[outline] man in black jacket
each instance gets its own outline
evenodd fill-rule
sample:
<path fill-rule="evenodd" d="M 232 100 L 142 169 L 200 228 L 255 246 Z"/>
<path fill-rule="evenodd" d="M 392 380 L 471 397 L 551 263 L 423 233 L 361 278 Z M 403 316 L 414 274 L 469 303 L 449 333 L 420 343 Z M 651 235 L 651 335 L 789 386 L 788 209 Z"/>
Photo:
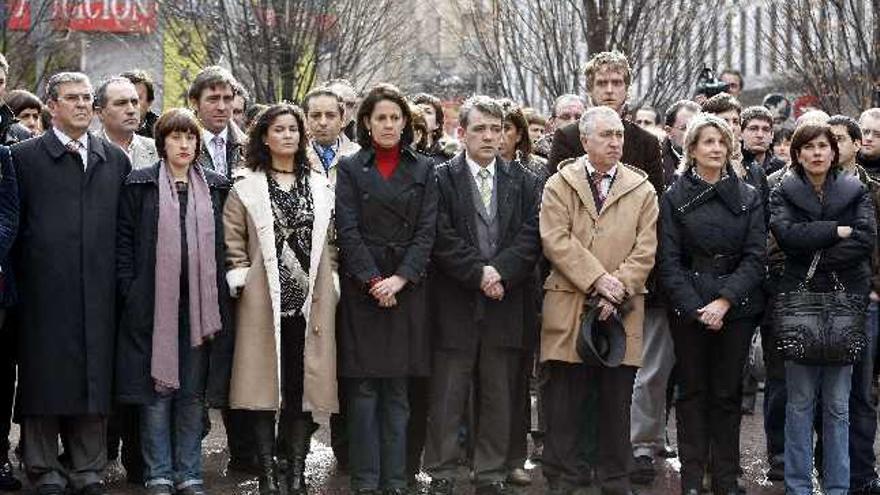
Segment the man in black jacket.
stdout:
<path fill-rule="evenodd" d="M 40 495 L 61 495 L 69 484 L 78 494 L 93 495 L 104 493 L 100 483 L 106 460 L 105 428 L 111 402 L 117 318 L 113 302 L 116 298 L 116 215 L 121 187 L 132 166 L 124 151 L 87 131 L 93 114 L 92 86 L 85 74 L 65 72 L 54 75 L 47 83 L 47 100 L 53 126 L 41 136 L 17 144 L 11 148 L 19 185 L 21 212 L 20 235 L 13 256 L 13 270 L 27 276 L 16 279 L 19 299 L 17 310 L 19 365 L 19 390 L 16 407 L 21 408 L 24 443 L 23 458 L 29 478 Z M 58 436 L 63 432 L 70 463 L 65 467 L 58 461 Z"/>
<path fill-rule="evenodd" d="M 743 162 L 747 169 L 750 162 L 762 168 L 767 176 L 784 167 L 786 163 L 772 154 L 771 144 L 773 139 L 773 114 L 766 108 L 762 106 L 754 106 L 745 108 L 740 117 L 741 122 Z"/>
<path fill-rule="evenodd" d="M 670 185 L 682 158 L 682 145 L 687 126 L 693 116 L 701 111 L 699 104 L 690 100 L 679 100 L 671 105 L 664 114 L 664 130 L 667 136 L 662 143 L 662 162 L 665 185 Z"/>
<path fill-rule="evenodd" d="M 862 136 L 861 147 L 858 154 L 857 160 L 858 164 L 864 168 L 873 179 L 880 179 L 880 108 L 871 108 L 864 111 L 859 118 L 859 125 L 861 129 Z"/>
<path fill-rule="evenodd" d="M 619 113 L 622 113 L 632 79 L 632 72 L 626 56 L 619 51 L 599 53 L 592 57 L 585 68 L 586 86 L 593 105 L 610 107 Z M 622 162 L 645 171 L 656 191 L 662 192 L 664 188 L 660 143 L 654 135 L 631 122 L 624 120 L 625 134 Z M 581 156 L 585 153 L 581 144 L 577 123 L 573 123 L 556 130 L 547 166 L 551 174 L 555 172 L 559 164 L 565 160 Z"/>
<path fill-rule="evenodd" d="M 514 382 L 521 374 L 522 355 L 528 340 L 535 338 L 536 316 L 533 280 L 534 267 L 540 254 L 538 215 L 541 189 L 539 179 L 515 162 L 507 163 L 497 157 L 503 129 L 503 110 L 499 103 L 485 96 L 475 96 L 466 101 L 461 110 L 459 136 L 466 150 L 437 169 L 439 196 L 437 236 L 432 257 L 431 294 L 435 338 L 434 359 L 425 465 L 432 478 L 431 493 L 439 495 L 451 494 L 459 457 L 458 432 L 463 422 L 471 384 L 475 390 L 475 414 L 479 419 L 475 432 L 474 475 L 478 494 L 508 494 L 506 460 L 510 441 Z"/>

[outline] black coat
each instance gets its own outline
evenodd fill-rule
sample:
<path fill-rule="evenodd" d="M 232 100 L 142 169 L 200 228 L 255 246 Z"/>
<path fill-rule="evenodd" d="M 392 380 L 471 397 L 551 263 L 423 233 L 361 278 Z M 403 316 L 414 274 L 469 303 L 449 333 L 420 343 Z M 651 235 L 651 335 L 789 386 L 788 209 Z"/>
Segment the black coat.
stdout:
<path fill-rule="evenodd" d="M 661 236 L 659 250 L 659 267 L 660 283 L 668 297 L 673 312 L 685 318 L 696 318 L 696 310 L 722 296 L 732 304 L 725 321 L 746 317 L 756 317 L 762 312 L 764 301 L 761 291 L 765 271 L 766 233 L 762 201 L 758 192 L 730 170 L 727 176 L 712 186 L 687 171 L 666 191 L 661 200 Z"/>
<path fill-rule="evenodd" d="M 120 200 L 118 216 L 117 255 L 117 276 L 120 306 L 120 320 L 117 341 L 115 396 L 121 403 L 150 404 L 155 398 L 151 375 L 152 341 L 154 321 L 156 244 L 158 234 L 159 200 L 158 196 L 159 162 L 150 167 L 133 171 L 127 178 Z M 214 213 L 218 295 L 222 329 L 212 340 L 206 343 L 209 360 L 206 400 L 213 407 L 224 407 L 227 403 L 234 339 L 230 315 L 229 292 L 225 277 L 225 249 L 222 217 L 223 207 L 230 185 L 226 178 L 210 170 L 204 170 L 205 177 L 210 189 Z"/>
<path fill-rule="evenodd" d="M 873 203 L 866 187 L 856 177 L 836 172 L 830 172 L 823 187 L 825 201 L 821 204 L 808 179 L 799 173 L 792 172 L 785 175 L 771 194 L 771 228 L 775 238 L 785 255 L 785 267 L 777 288 L 780 293 L 794 290 L 805 278 L 814 254 L 818 249 L 823 251 L 811 288 L 816 291 L 828 291 L 834 287 L 832 273 L 835 273 L 848 292 L 867 295 L 871 288 L 871 258 L 876 240 L 876 223 Z M 853 230 L 852 235 L 844 240 L 837 235 L 837 226 L 850 226 Z"/>
<path fill-rule="evenodd" d="M 21 211 L 20 231 L 13 256 L 18 289 L 19 401 L 23 415 L 68 415 L 107 414 L 110 409 L 116 330 L 116 244 L 118 200 L 123 183 L 131 168 L 129 160 L 121 149 L 94 135 L 88 135 L 88 165 L 85 173 L 78 154 L 68 152 L 51 128 L 44 135 L 13 145 L 12 152 L 19 184 Z"/>
<path fill-rule="evenodd" d="M 437 200 L 437 187 L 432 165 L 428 159 L 406 148 L 401 149 L 400 163 L 392 176 L 386 181 L 375 167 L 375 150 L 368 148 L 339 160 L 336 190 L 336 214 L 337 244 L 341 256 L 340 279 L 341 292 L 337 333 L 339 352 L 338 370 L 341 376 L 386 378 L 429 374 L 429 346 L 427 290 L 425 281 L 428 263 L 436 232 Z M 395 274 L 402 276 L 409 282 L 397 295 L 397 307 L 381 309 L 367 289 L 370 280 L 379 277 L 385 278 Z"/>
<path fill-rule="evenodd" d="M 650 182 L 659 194 L 665 189 L 664 172 L 661 160 L 661 150 L 660 143 L 654 135 L 631 122 L 624 120 L 624 146 L 621 162 L 638 168 L 646 172 Z M 547 166 L 551 174 L 556 172 L 559 164 L 565 160 L 578 157 L 585 154 L 580 138 L 578 123 L 576 122 L 556 130 Z"/>
<path fill-rule="evenodd" d="M 18 184 L 9 149 L 5 147 L 0 147 L 0 309 L 11 306 L 15 300 L 15 287 L 12 267 L 9 262 L 9 254 L 18 231 L 19 219 L 19 205 Z"/>
<path fill-rule="evenodd" d="M 663 169 L 664 183 L 667 187 L 673 183 L 680 161 L 681 152 L 673 148 L 673 142 L 667 137 L 662 144 L 662 165 Z M 661 193 L 663 191 L 657 191 Z"/>
<path fill-rule="evenodd" d="M 537 314 L 535 294 L 535 266 L 541 252 L 538 218 L 542 189 L 540 180 L 517 162 L 507 163 L 499 159 L 496 163 L 497 184 L 496 190 L 499 233 L 497 254 L 489 260 L 480 253 L 477 238 L 476 217 L 471 174 L 463 152 L 437 169 L 438 191 L 437 237 L 434 246 L 430 284 L 431 302 L 431 320 L 434 331 L 433 341 L 435 348 L 472 350 L 479 344 L 494 347 L 524 348 L 532 346 L 536 340 Z M 485 265 L 492 265 L 501 275 L 505 291 L 502 301 L 489 300 L 479 289 Z"/>

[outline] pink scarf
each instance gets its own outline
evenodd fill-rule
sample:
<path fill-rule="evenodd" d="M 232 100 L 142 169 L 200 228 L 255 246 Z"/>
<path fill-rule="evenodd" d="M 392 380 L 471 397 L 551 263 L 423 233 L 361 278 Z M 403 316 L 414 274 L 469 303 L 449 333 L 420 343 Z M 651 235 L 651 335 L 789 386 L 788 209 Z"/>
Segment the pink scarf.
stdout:
<path fill-rule="evenodd" d="M 159 166 L 159 213 L 156 248 L 154 323 L 152 343 L 151 375 L 154 381 L 156 391 L 163 392 L 179 389 L 179 312 L 181 260 L 180 204 L 172 177 L 164 161 Z M 215 254 L 215 230 L 213 206 L 209 189 L 200 166 L 193 164 L 188 173 L 189 184 L 185 225 L 188 250 L 188 273 L 190 342 L 193 348 L 201 346 L 203 342 L 221 330 Z"/>

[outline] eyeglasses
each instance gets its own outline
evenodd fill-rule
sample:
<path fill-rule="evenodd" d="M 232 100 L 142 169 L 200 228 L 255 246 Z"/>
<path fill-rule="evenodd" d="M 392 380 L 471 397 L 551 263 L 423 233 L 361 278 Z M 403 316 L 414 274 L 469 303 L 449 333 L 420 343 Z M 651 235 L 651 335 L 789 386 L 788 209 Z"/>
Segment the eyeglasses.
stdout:
<path fill-rule="evenodd" d="M 80 102 L 85 103 L 91 103 L 93 100 L 93 95 L 90 93 L 84 93 L 80 94 L 67 94 L 61 97 L 60 99 L 66 102 L 75 104 Z"/>

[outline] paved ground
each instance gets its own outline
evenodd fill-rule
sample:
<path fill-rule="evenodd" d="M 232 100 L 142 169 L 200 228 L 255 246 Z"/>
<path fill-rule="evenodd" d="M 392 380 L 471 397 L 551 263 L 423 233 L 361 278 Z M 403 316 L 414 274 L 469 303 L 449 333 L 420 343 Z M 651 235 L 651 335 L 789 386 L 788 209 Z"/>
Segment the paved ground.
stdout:
<path fill-rule="evenodd" d="M 212 415 L 213 428 L 205 444 L 205 473 L 208 492 L 213 495 L 244 495 L 257 494 L 256 479 L 225 474 L 225 435 L 219 415 Z M 742 463 L 748 495 L 780 495 L 784 493 L 781 483 L 772 484 L 765 477 L 767 466 L 764 454 L 765 450 L 762 426 L 762 417 L 759 410 L 755 416 L 744 416 L 742 432 Z M 348 477 L 336 474 L 334 459 L 329 444 L 328 432 L 322 427 L 313 439 L 312 450 L 307 462 L 307 472 L 312 494 L 348 494 Z M 679 464 L 677 458 L 663 461 L 662 473 L 651 487 L 640 487 L 638 493 L 652 495 L 679 494 Z M 123 472 L 119 466 L 114 465 L 108 470 L 109 492 L 113 495 L 137 495 L 143 493 L 139 487 L 128 485 L 123 481 Z M 538 466 L 528 465 L 534 481 L 532 486 L 518 490 L 522 494 L 541 494 L 545 492 L 545 485 Z M 463 480 L 457 484 L 456 494 L 472 494 L 471 486 Z M 598 491 L 584 489 L 582 495 L 598 495 Z M 759 407 L 763 399 L 759 396 Z"/>

